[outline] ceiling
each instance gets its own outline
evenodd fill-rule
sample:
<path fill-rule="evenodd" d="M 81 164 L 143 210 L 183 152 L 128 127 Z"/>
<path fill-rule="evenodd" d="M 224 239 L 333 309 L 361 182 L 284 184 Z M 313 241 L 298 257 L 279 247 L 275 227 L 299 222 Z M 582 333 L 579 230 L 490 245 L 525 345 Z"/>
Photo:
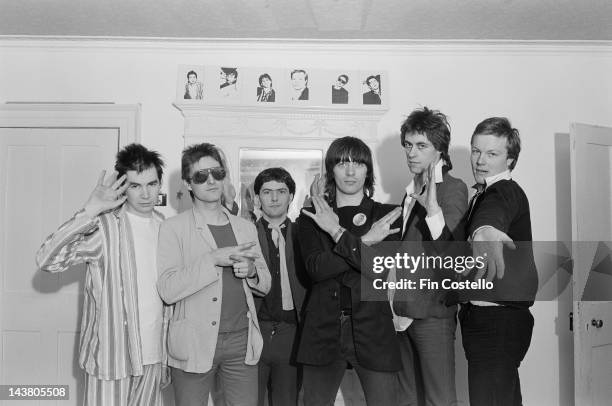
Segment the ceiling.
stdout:
<path fill-rule="evenodd" d="M 522 40 L 587 41 L 612 40 L 612 1 L 608 0 L 197 0 L 0 0 L 0 36 L 79 36 L 112 37 L 179 38 L 361 39 L 396 40 Z"/>

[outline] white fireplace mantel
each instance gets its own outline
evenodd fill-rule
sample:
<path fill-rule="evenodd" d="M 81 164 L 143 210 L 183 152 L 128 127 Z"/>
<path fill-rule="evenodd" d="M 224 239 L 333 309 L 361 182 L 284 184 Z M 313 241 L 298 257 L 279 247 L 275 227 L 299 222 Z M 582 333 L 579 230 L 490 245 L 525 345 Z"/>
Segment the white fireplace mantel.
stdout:
<path fill-rule="evenodd" d="M 223 105 L 187 103 L 175 103 L 174 106 L 184 115 L 184 146 L 205 142 L 213 143 L 224 151 L 231 180 L 237 188 L 241 208 L 244 204 L 243 191 L 245 181 L 241 175 L 241 155 L 248 150 L 276 150 L 277 154 L 287 150 L 294 152 L 318 150 L 322 158 L 332 141 L 338 137 L 351 136 L 360 138 L 371 147 L 377 143 L 378 122 L 388 109 L 383 106 L 366 106 L 350 107 L 326 106 L 328 107 L 271 105 Z M 304 178 L 307 174 L 292 173 L 294 177 Z M 301 199 L 306 191 L 302 190 L 295 195 Z M 243 173 L 253 171 L 246 163 Z M 310 183 L 310 179 L 301 186 L 305 190 Z M 189 205 L 189 199 L 182 199 L 182 204 Z M 277 162 L 271 161 L 270 166 L 280 165 Z"/>
<path fill-rule="evenodd" d="M 319 107 L 307 106 L 220 105 L 176 103 L 173 105 L 181 112 L 185 119 L 184 134 L 186 144 L 206 140 L 230 137 L 234 139 L 256 139 L 264 143 L 272 142 L 271 147 L 277 147 L 299 140 L 323 141 L 327 144 L 337 137 L 354 136 L 362 139 L 367 143 L 375 143 L 377 139 L 377 127 L 382 115 L 388 111 L 386 107 L 373 106 L 353 107 L 349 108 L 336 106 Z"/>

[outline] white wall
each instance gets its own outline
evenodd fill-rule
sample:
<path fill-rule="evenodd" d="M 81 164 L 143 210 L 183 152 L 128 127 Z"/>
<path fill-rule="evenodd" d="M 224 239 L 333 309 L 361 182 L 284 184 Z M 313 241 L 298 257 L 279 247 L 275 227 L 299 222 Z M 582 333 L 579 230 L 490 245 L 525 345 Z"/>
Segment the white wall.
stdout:
<path fill-rule="evenodd" d="M 398 202 L 406 182 L 402 152 L 399 147 L 398 130 L 401 119 L 415 107 L 426 105 L 447 113 L 452 127 L 453 147 L 451 152 L 456 174 L 472 185 L 468 159 L 469 136 L 477 123 L 488 116 L 506 115 L 521 132 L 524 147 L 513 176 L 522 185 L 530 199 L 534 240 L 557 240 L 557 207 L 555 165 L 555 133 L 568 133 L 570 121 L 612 126 L 612 47 L 608 45 L 544 44 L 379 43 L 367 42 L 326 43 L 273 41 L 257 42 L 176 42 L 57 40 L 41 41 L 4 39 L 0 41 L 0 101 L 57 101 L 110 102 L 142 105 L 142 143 L 163 153 L 170 173 L 179 172 L 183 125 L 182 115 L 171 104 L 174 100 L 178 64 L 323 68 L 387 70 L 389 74 L 390 109 L 380 123 L 375 155 L 379 163 L 377 198 Z M 539 303 L 533 308 L 536 320 L 532 345 L 520 370 L 525 404 L 538 405 L 569 404 L 571 375 L 564 370 L 572 351 L 566 309 L 556 303 Z M 466 374 L 462 351 L 458 345 L 459 398 L 466 400 Z M 175 206 L 176 185 L 171 185 L 169 198 Z"/>

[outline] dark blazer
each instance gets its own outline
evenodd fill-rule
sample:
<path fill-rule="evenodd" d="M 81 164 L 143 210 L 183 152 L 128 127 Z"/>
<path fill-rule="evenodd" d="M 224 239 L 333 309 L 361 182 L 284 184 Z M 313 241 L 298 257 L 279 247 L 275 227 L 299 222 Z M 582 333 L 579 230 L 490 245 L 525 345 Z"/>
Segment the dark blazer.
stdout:
<path fill-rule="evenodd" d="M 533 255 L 532 238 L 529 203 L 526 195 L 520 186 L 513 180 L 500 180 L 488 187 L 476 201 L 466 221 L 466 228 L 468 235 L 472 235 L 479 227 L 487 225 L 492 226 L 506 233 L 518 245 L 516 250 L 504 250 L 505 276 L 494 281 L 494 289 L 480 294 L 476 297 L 472 296 L 459 295 L 459 300 L 464 299 L 494 301 L 508 306 L 525 308 L 532 305 L 538 286 L 538 277 Z"/>
<path fill-rule="evenodd" d="M 273 89 L 271 89 L 267 99 L 265 100 L 261 100 L 261 99 L 263 92 L 263 88 L 261 87 L 257 87 L 257 101 L 270 102 L 275 102 L 275 90 Z"/>
<path fill-rule="evenodd" d="M 338 89 L 333 86 L 332 87 L 332 104 L 347 104 L 348 102 L 348 92 L 346 89 L 342 88 L 338 88 Z"/>
<path fill-rule="evenodd" d="M 309 88 L 307 87 L 305 87 L 302 91 L 298 99 L 299 100 L 309 100 Z"/>
<path fill-rule="evenodd" d="M 340 326 L 339 319 L 341 308 L 339 297 L 342 285 L 350 288 L 352 303 L 352 316 L 355 351 L 360 364 L 365 368 L 378 371 L 397 371 L 401 369 L 399 346 L 394 328 L 391 309 L 388 301 L 361 301 L 361 279 L 359 249 L 360 244 L 359 237 L 369 230 L 372 223 L 392 210 L 395 206 L 381 204 L 365 197 L 360 206 L 360 212 L 366 214 L 367 221 L 359 230 L 365 230 L 359 236 L 346 231 L 336 245 L 328 234 L 320 229 L 312 219 L 302 213 L 297 221 L 300 246 L 307 272 L 312 281 L 312 289 L 307 303 L 302 336 L 298 353 L 298 361 L 305 364 L 316 365 L 326 365 L 342 357 L 340 346 Z M 340 223 L 347 229 L 351 225 Z"/>
<path fill-rule="evenodd" d="M 438 239 L 458 241 L 465 240 L 464 217 L 468 208 L 468 193 L 466 184 L 461 180 L 452 176 L 444 167 L 442 182 L 436 185 L 437 200 L 442 210 L 445 224 L 442 234 Z M 417 289 L 413 290 L 396 290 L 394 302 L 394 311 L 399 315 L 419 319 L 434 317 L 440 318 L 453 317 L 456 311 L 456 306 L 449 306 L 445 304 L 448 292 L 441 289 L 435 290 Z M 437 250 L 426 222 L 427 211 L 416 200 L 405 225 L 402 229 L 402 240 L 410 243 L 405 245 L 406 252 L 423 252 L 427 255 L 445 255 L 444 249 Z M 440 281 L 447 277 L 456 278 L 454 271 L 430 269 L 431 270 L 418 270 L 419 274 L 414 274 L 413 278 L 428 278 L 434 281 Z M 405 195 L 402 202 L 402 208 L 407 202 L 407 195 Z"/>
<path fill-rule="evenodd" d="M 379 95 L 373 91 L 367 91 L 369 92 L 363 93 L 363 104 L 381 104 L 381 99 Z"/>
<path fill-rule="evenodd" d="M 292 296 L 298 319 L 299 322 L 303 316 L 305 299 L 308 283 L 308 278 L 305 272 L 302 259 L 299 250 L 296 251 L 297 234 L 297 227 L 290 220 L 288 223 L 285 242 L 285 254 L 287 261 L 287 267 Z M 266 264 L 270 264 L 269 253 L 269 247 L 265 229 L 260 219 L 255 223 L 259 241 Z M 263 301 L 263 298 L 256 297 L 255 302 L 258 314 Z"/>

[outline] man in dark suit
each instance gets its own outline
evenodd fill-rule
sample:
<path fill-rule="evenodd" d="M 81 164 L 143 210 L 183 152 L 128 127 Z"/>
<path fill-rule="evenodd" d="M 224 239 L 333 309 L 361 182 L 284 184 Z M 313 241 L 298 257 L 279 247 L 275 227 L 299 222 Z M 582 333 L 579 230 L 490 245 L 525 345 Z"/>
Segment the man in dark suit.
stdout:
<path fill-rule="evenodd" d="M 264 342 L 263 350 L 259 362 L 259 406 L 264 406 L 268 388 L 271 406 L 296 405 L 300 383 L 299 378 L 300 372 L 295 362 L 295 354 L 297 350 L 299 325 L 305 293 L 306 279 L 298 249 L 295 245 L 296 241 L 297 229 L 287 216 L 288 209 L 295 192 L 295 183 L 290 174 L 283 168 L 268 168 L 258 174 L 254 182 L 254 188 L 256 199 L 260 204 L 263 215 L 256 223 L 257 230 L 262 252 L 272 277 L 272 286 L 267 296 L 256 301 L 258 317 Z"/>
<path fill-rule="evenodd" d="M 464 182 L 451 176 L 449 172 L 452 166 L 448 152 L 450 141 L 450 127 L 444 114 L 424 107 L 411 113 L 401 126 L 401 143 L 404 148 L 408 166 L 413 178 L 407 188 L 402 204 L 403 221 L 402 240 L 411 242 L 405 245 L 406 251 L 414 255 L 418 252 L 433 255 L 431 242 L 440 238 L 465 239 L 461 221 L 467 210 L 467 187 Z M 395 293 L 394 308 L 397 315 L 405 317 L 396 327 L 400 343 L 403 367 L 399 374 L 401 390 L 400 405 L 415 405 L 420 404 L 444 406 L 456 404 L 454 343 L 457 306 L 446 306 L 444 292 L 440 290 L 399 290 Z M 428 275 L 424 275 L 425 270 L 419 270 L 419 277 L 429 277 L 433 280 L 440 280 L 445 276 L 442 270 L 430 270 Z M 449 275 L 455 271 L 444 271 Z"/>
<path fill-rule="evenodd" d="M 301 69 L 296 69 L 291 72 L 290 76 L 291 80 L 292 90 L 291 100 L 298 100 L 302 101 L 305 100 L 309 100 L 308 75 L 306 71 Z"/>
<path fill-rule="evenodd" d="M 333 403 L 348 363 L 355 368 L 369 406 L 397 404 L 397 372 L 401 367 L 397 339 L 394 329 L 391 309 L 388 302 L 363 300 L 362 276 L 369 270 L 362 268 L 360 254 L 361 242 L 368 244 L 398 233 L 400 228 L 391 225 L 401 214 L 400 209 L 373 201 L 374 177 L 371 149 L 361 140 L 354 137 L 343 137 L 333 141 L 325 156 L 327 203 L 322 196 L 312 196 L 314 209 L 304 209 L 297 222 L 301 249 L 307 272 L 313 283 L 305 314 L 303 331 L 297 360 L 304 364 L 304 406 L 325 406 Z"/>
<path fill-rule="evenodd" d="M 468 364 L 469 396 L 471 406 L 522 405 L 518 368 L 529 347 L 533 328 L 534 320 L 529 310 L 537 289 L 537 277 L 531 244 L 532 238 L 529 203 L 524 191 L 511 177 L 511 171 L 515 166 L 521 149 L 519 133 L 506 118 L 495 117 L 479 122 L 471 138 L 471 164 L 476 183 L 477 193 L 472 200 L 465 227 L 472 242 L 474 258 L 488 253 L 488 266 L 480 270 L 476 277 L 482 277 L 486 271 L 487 280 L 494 281 L 496 287 L 486 294 L 463 304 L 459 314 L 464 348 Z M 508 237 L 516 242 L 518 250 L 502 254 L 502 242 L 507 243 Z"/>

